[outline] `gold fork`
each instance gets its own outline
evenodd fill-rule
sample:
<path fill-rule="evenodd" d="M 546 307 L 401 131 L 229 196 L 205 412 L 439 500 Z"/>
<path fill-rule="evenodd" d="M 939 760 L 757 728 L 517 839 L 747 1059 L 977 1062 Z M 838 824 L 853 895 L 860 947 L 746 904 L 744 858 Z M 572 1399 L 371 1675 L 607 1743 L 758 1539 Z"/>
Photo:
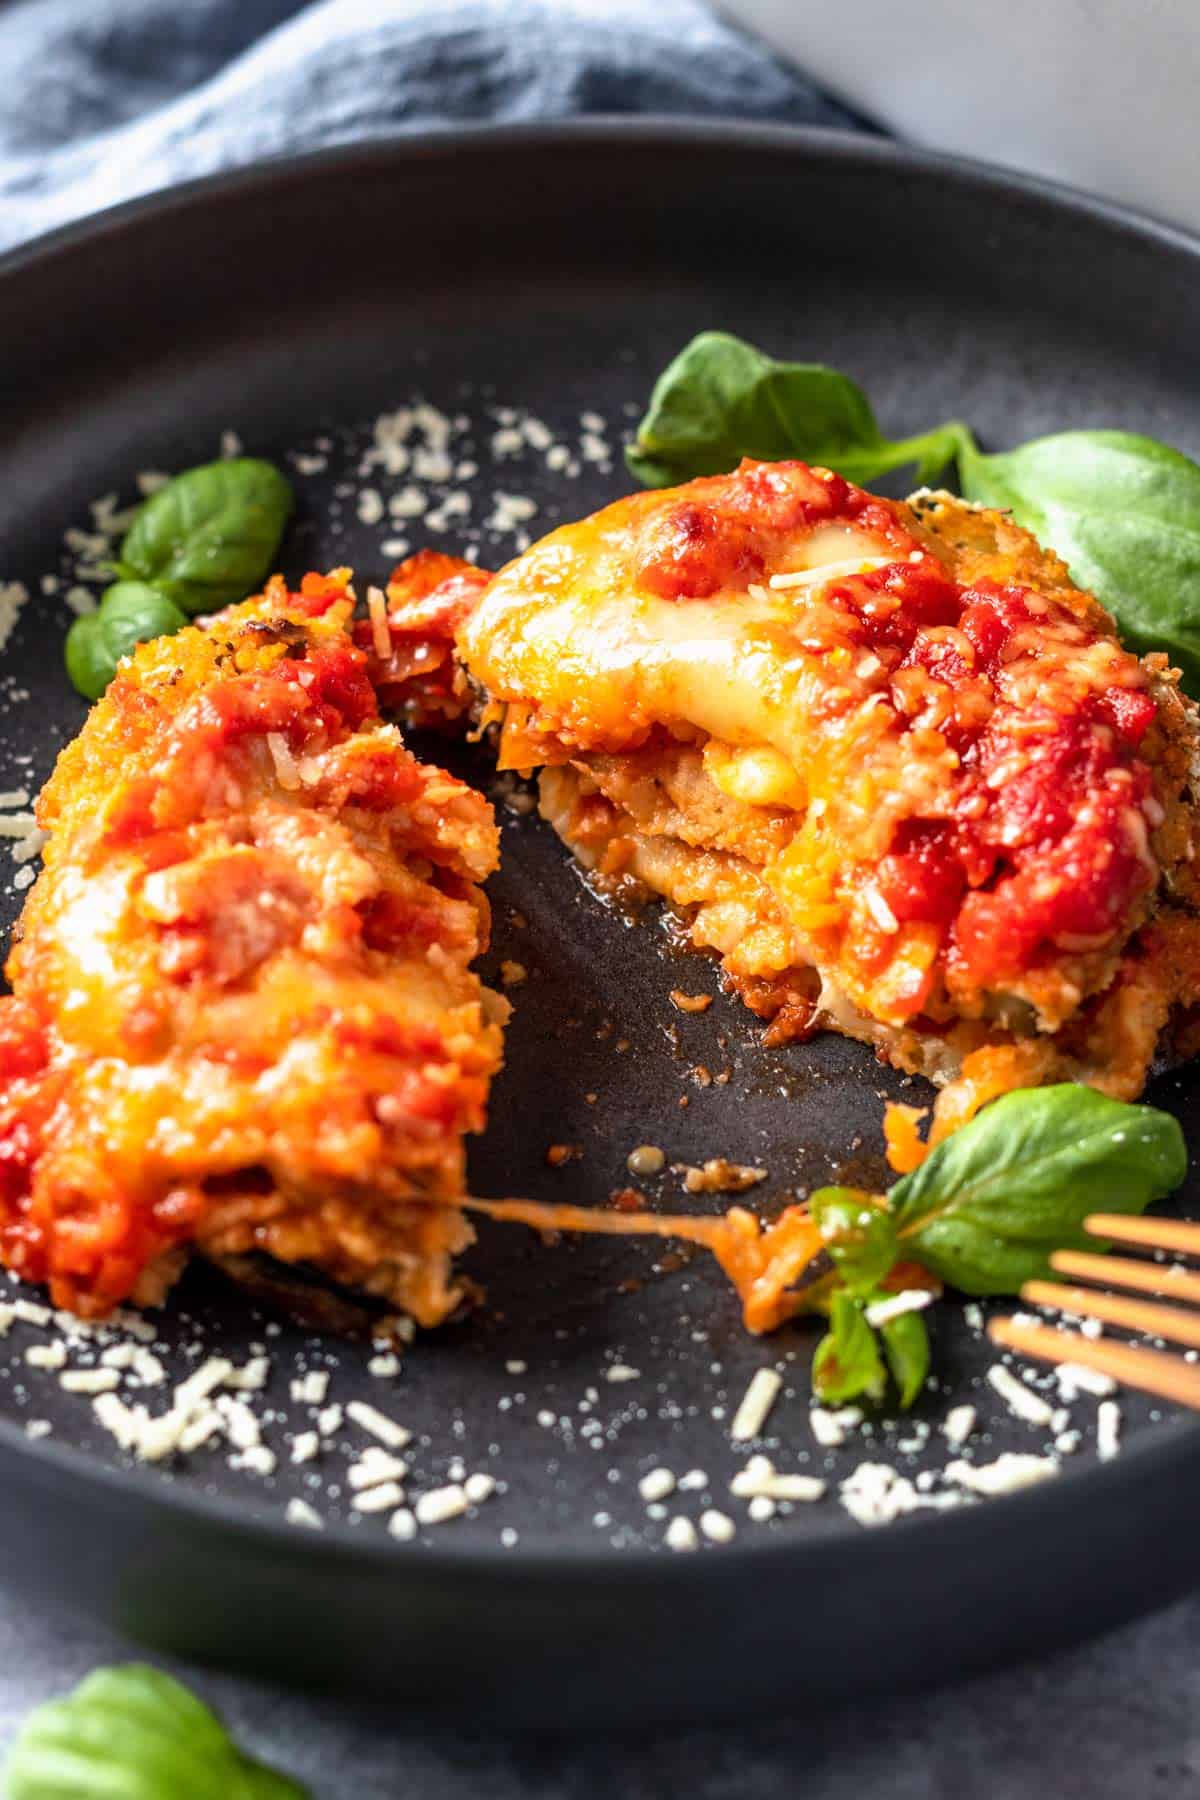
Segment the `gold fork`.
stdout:
<path fill-rule="evenodd" d="M 1078 1363 L 1128 1385 L 1200 1411 L 1200 1364 L 1165 1352 L 1008 1318 L 993 1319 L 987 1330 L 993 1343 L 1051 1363 Z M 1200 1312 L 1190 1312 L 1182 1306 L 1141 1300 L 1078 1286 L 1034 1279 L 1023 1286 L 1019 1297 L 1030 1303 L 1200 1349 Z M 1080 1282 L 1099 1283 L 1161 1296 L 1200 1307 L 1200 1275 L 1176 1263 L 1064 1250 L 1050 1256 L 1051 1268 Z M 1097 1237 L 1145 1249 L 1200 1256 L 1200 1224 L 1096 1213 L 1085 1220 L 1085 1230 Z"/>

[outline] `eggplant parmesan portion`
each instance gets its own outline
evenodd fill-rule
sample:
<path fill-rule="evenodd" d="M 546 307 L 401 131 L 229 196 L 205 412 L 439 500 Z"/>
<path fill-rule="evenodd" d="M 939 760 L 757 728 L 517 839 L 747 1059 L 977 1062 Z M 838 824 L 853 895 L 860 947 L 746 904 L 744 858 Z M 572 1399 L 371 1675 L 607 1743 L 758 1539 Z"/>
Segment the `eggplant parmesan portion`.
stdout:
<path fill-rule="evenodd" d="M 489 1082 L 499 1066 L 506 1002 L 483 987 L 470 965 L 488 938 L 488 906 L 479 885 L 497 864 L 497 831 L 487 802 L 452 777 L 418 763 L 379 713 L 364 651 L 354 645 L 348 570 L 288 590 L 277 576 L 260 597 L 135 651 L 61 758 L 37 805 L 47 839 L 43 872 L 29 894 L 7 970 L 14 993 L 0 1002 L 0 1258 L 22 1277 L 49 1285 L 54 1302 L 83 1315 L 102 1315 L 120 1301 L 158 1302 L 193 1250 L 233 1266 L 250 1255 L 305 1267 L 434 1325 L 464 1296 L 451 1261 L 473 1236 L 457 1203 L 465 1190 L 463 1134 L 482 1129 Z"/>
<path fill-rule="evenodd" d="M 1164 657 L 1126 652 L 1105 609 L 1072 583 L 1063 562 L 1004 516 L 931 492 L 897 504 L 800 462 L 744 463 L 735 473 L 632 496 L 550 534 L 498 574 L 456 624 L 457 656 L 498 722 L 501 768 L 541 771 L 541 810 L 597 882 L 659 894 L 685 919 L 693 945 L 719 955 L 727 983 L 765 1020 L 776 1043 L 830 1028 L 873 1045 L 882 1059 L 940 1084 L 939 1133 L 1006 1088 L 1073 1078 L 1125 1099 L 1138 1094 L 1165 1032 L 1187 1023 L 1200 998 L 1200 927 L 1197 920 L 1197 713 Z"/>

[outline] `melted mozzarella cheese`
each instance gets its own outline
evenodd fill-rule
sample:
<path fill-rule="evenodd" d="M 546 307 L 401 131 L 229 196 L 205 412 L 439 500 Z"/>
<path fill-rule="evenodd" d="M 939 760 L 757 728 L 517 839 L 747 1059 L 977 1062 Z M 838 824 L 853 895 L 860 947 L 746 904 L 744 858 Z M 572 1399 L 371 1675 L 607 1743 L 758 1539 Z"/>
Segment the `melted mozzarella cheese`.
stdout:
<path fill-rule="evenodd" d="M 770 745 L 800 768 L 805 760 L 805 691 L 829 688 L 828 670 L 814 665 L 810 628 L 822 605 L 819 581 L 791 589 L 757 584 L 704 599 L 665 600 L 638 588 L 629 568 L 627 525 L 605 527 L 605 514 L 558 530 L 500 573 L 462 629 L 458 647 L 469 669 L 495 700 L 534 702 L 545 730 L 568 726 L 563 734 L 582 747 L 615 747 L 636 741 L 652 723 L 686 734 L 698 730 L 731 746 Z M 791 536 L 772 576 L 829 566 L 831 579 L 896 557 L 882 537 L 847 524 L 828 524 Z"/>

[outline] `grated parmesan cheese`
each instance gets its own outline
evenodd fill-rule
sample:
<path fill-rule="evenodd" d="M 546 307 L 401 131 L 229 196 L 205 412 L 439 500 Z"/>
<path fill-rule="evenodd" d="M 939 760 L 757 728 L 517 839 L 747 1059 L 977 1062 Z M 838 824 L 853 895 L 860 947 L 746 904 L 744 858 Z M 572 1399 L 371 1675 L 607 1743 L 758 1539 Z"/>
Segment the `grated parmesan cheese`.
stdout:
<path fill-rule="evenodd" d="M 1074 1402 L 1082 1393 L 1102 1398 L 1110 1396 L 1116 1392 L 1117 1384 L 1111 1376 L 1081 1364 L 1066 1362 L 1055 1367 L 1053 1372 L 1058 1384 L 1062 1400 L 1067 1403 Z"/>
<path fill-rule="evenodd" d="M 249 1447 L 228 1458 L 228 1466 L 235 1470 L 246 1470 L 265 1477 L 273 1473 L 276 1466 L 276 1457 L 271 1449 L 260 1443 Z"/>
<path fill-rule="evenodd" d="M 947 1441 L 952 1448 L 959 1448 L 971 1434 L 975 1427 L 977 1416 L 975 1407 L 968 1404 L 964 1404 L 951 1409 L 943 1422 L 941 1429 Z"/>
<path fill-rule="evenodd" d="M 288 791 L 294 791 L 302 785 L 298 764 L 283 734 L 278 732 L 267 732 L 266 739 L 280 787 Z"/>
<path fill-rule="evenodd" d="M 392 1510 L 404 1502 L 404 1489 L 394 1480 L 360 1490 L 352 1494 L 350 1504 L 357 1511 L 368 1514 Z"/>
<path fill-rule="evenodd" d="M 454 1483 L 441 1488 L 428 1491 L 418 1497 L 415 1503 L 415 1518 L 420 1525 L 433 1525 L 443 1523 L 466 1512 L 468 1508 L 468 1500 L 464 1489 L 460 1484 Z"/>
<path fill-rule="evenodd" d="M 1119 1453 L 1120 1443 L 1121 1412 L 1117 1403 L 1111 1400 L 1103 1400 L 1097 1410 L 1097 1456 L 1102 1461 L 1112 1460 Z"/>
<path fill-rule="evenodd" d="M 373 1407 L 363 1402 L 353 1401 L 348 1404 L 345 1410 L 347 1418 L 391 1448 L 400 1450 L 411 1441 L 411 1432 Z"/>
<path fill-rule="evenodd" d="M 801 1474 L 788 1474 L 777 1472 L 770 1460 L 763 1456 L 754 1456 L 730 1481 L 730 1492 L 739 1498 L 810 1503 L 820 1499 L 826 1491 L 826 1482 L 818 1477 Z"/>
<path fill-rule="evenodd" d="M 866 1322 L 873 1327 L 878 1327 L 904 1314 L 925 1309 L 932 1303 L 934 1296 L 929 1289 L 909 1289 L 890 1296 L 886 1299 L 870 1304 L 865 1310 Z"/>
<path fill-rule="evenodd" d="M 994 1364 L 987 1372 L 986 1378 L 1014 1416 L 1029 1424 L 1037 1426 L 1049 1426 L 1053 1416 L 1053 1408 L 1002 1364 Z"/>
<path fill-rule="evenodd" d="M 840 1496 L 842 1505 L 859 1524 L 869 1528 L 886 1524 L 928 1502 L 928 1497 L 920 1494 L 914 1485 L 889 1465 L 863 1461 L 841 1485 Z"/>
<path fill-rule="evenodd" d="M 292 1380 L 290 1384 L 290 1398 L 294 1403 L 303 1404 L 322 1405 L 326 1398 L 329 1384 L 329 1373 L 323 1370 L 312 1370 L 300 1377 Z"/>
<path fill-rule="evenodd" d="M 950 1463 L 944 1471 L 945 1478 L 977 1494 L 988 1496 L 1009 1494 L 1049 1478 L 1058 1473 L 1060 1463 L 1052 1456 L 1041 1457 L 1024 1453 L 1005 1452 L 992 1463 L 976 1466 L 961 1460 Z"/>
<path fill-rule="evenodd" d="M 290 1525 L 314 1529 L 323 1529 L 323 1521 L 312 1505 L 301 1498 L 295 1497 L 288 1501 L 285 1511 L 285 1519 Z"/>
<path fill-rule="evenodd" d="M 270 1373 L 270 1358 L 264 1355 L 251 1357 L 241 1368 L 232 1367 L 225 1379 L 225 1386 L 231 1389 L 246 1391 L 259 1391 L 265 1387 Z"/>
<path fill-rule="evenodd" d="M 105 1368 L 67 1370 L 59 1377 L 59 1384 L 65 1391 L 96 1395 L 115 1389 L 119 1384 L 120 1377 L 117 1371 Z"/>
<path fill-rule="evenodd" d="M 683 1552 L 692 1551 L 698 1548 L 699 1540 L 696 1530 L 690 1519 L 683 1515 L 677 1515 L 671 1519 L 664 1535 L 664 1540 L 668 1548 L 675 1552 Z"/>
<path fill-rule="evenodd" d="M 4 649 L 16 626 L 22 608 L 29 599 L 28 589 L 19 581 L 0 582 L 0 652 Z"/>
<path fill-rule="evenodd" d="M 736 1412 L 730 1428 L 731 1439 L 737 1443 L 759 1437 L 782 1387 L 782 1378 L 775 1370 L 760 1368 L 754 1375 Z"/>
<path fill-rule="evenodd" d="M 835 1412 L 821 1407 L 812 1407 L 809 1418 L 815 1440 L 822 1448 L 835 1448 L 844 1443 L 848 1431 L 861 1424 L 863 1417 L 861 1409 L 854 1407 L 844 1407 Z"/>
<path fill-rule="evenodd" d="M 715 1509 L 709 1508 L 700 1515 L 700 1529 L 704 1536 L 714 1543 L 727 1543 L 736 1536 L 736 1524 L 727 1515 Z"/>
<path fill-rule="evenodd" d="M 643 1500 L 650 1503 L 665 1500 L 676 1488 L 676 1478 L 669 1469 L 658 1467 L 650 1471 L 639 1480 L 638 1489 Z"/>
<path fill-rule="evenodd" d="M 377 1446 L 371 1446 L 365 1451 L 360 1459 L 349 1468 L 347 1477 L 350 1487 L 357 1491 L 380 1485 L 386 1482 L 403 1480 L 408 1475 L 408 1466 L 406 1462 Z"/>

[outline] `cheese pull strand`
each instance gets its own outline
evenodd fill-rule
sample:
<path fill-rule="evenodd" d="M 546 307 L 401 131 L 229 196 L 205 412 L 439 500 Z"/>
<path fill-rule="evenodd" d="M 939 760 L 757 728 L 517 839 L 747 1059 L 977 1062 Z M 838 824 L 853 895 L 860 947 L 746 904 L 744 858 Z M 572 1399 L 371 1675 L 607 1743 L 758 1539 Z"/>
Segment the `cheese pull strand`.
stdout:
<path fill-rule="evenodd" d="M 792 1206 L 767 1226 L 744 1207 L 732 1207 L 720 1218 L 610 1212 L 599 1209 L 521 1199 L 483 1200 L 470 1197 L 459 1202 L 463 1208 L 503 1221 L 523 1223 L 545 1233 L 566 1231 L 612 1236 L 648 1236 L 689 1241 L 711 1252 L 741 1299 L 745 1327 L 754 1334 L 768 1333 L 813 1305 L 814 1285 L 796 1292 L 795 1283 L 824 1248 L 821 1234 L 806 1206 Z"/>

